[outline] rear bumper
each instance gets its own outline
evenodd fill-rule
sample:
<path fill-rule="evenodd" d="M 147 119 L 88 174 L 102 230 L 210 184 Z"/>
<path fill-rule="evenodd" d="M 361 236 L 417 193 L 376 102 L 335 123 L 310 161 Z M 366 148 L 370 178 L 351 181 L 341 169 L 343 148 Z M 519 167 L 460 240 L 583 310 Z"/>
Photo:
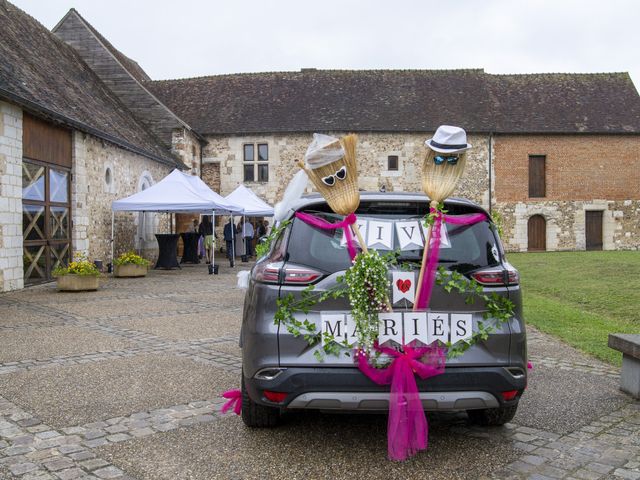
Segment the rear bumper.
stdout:
<path fill-rule="evenodd" d="M 245 388 L 253 401 L 266 406 L 301 409 L 383 411 L 388 409 L 389 386 L 378 386 L 356 368 L 337 368 L 286 368 L 275 378 L 268 380 L 257 378 L 245 378 Z M 519 367 L 448 367 L 444 374 L 424 380 L 417 378 L 417 383 L 423 405 L 426 410 L 433 411 L 468 410 L 506 406 L 516 403 L 526 386 L 526 370 Z M 263 396 L 265 390 L 288 394 L 282 403 L 271 402 Z M 503 401 L 501 392 L 517 390 L 518 394 L 512 401 Z"/>

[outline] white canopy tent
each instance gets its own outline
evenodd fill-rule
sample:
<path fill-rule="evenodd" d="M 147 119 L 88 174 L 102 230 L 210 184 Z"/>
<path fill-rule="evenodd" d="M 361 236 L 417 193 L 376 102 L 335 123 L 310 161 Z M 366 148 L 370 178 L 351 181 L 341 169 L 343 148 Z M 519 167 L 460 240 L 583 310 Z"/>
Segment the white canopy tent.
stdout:
<path fill-rule="evenodd" d="M 225 197 L 226 200 L 242 207 L 243 221 L 243 229 L 242 233 L 244 236 L 245 226 L 245 220 L 247 216 L 252 217 L 270 217 L 274 215 L 274 208 L 265 202 L 250 189 L 240 184 L 233 192 Z M 248 254 L 247 253 L 246 239 L 242 238 L 243 243 L 244 255 Z"/>
<path fill-rule="evenodd" d="M 112 252 L 112 263 L 114 255 L 114 214 L 118 211 L 159 212 L 172 213 L 189 213 L 212 214 L 213 225 L 215 226 L 215 213 L 225 215 L 236 213 L 242 214 L 243 209 L 213 191 L 198 177 L 186 174 L 176 169 L 166 177 L 149 188 L 125 198 L 112 202 L 112 236 L 111 240 Z M 214 266 L 214 254 L 211 261 Z"/>

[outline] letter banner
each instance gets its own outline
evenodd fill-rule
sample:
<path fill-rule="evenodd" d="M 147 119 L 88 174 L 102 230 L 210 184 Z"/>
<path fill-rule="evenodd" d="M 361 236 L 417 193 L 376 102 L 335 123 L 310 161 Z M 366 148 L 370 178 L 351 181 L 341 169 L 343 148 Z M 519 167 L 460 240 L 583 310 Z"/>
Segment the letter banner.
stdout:
<path fill-rule="evenodd" d="M 437 341 L 454 344 L 461 341 L 470 341 L 475 328 L 472 313 L 423 312 L 403 311 L 397 312 L 379 312 L 378 335 L 379 344 L 400 345 L 429 345 Z M 320 312 L 320 316 L 322 339 L 323 346 L 332 338 L 339 343 L 346 341 L 351 346 L 357 345 L 357 326 L 350 313 Z"/>
<path fill-rule="evenodd" d="M 388 221 L 372 219 L 362 219 L 358 218 L 357 223 L 363 239 L 367 244 L 368 248 L 383 250 L 392 250 L 398 248 L 403 251 L 416 250 L 422 249 L 428 232 L 421 219 L 409 220 Z M 441 243 L 440 248 L 451 248 L 451 242 L 445 225 L 441 233 Z M 335 235 L 340 235 L 340 245 L 346 247 L 346 239 L 341 231 Z M 359 240 L 355 238 L 356 244 Z"/>

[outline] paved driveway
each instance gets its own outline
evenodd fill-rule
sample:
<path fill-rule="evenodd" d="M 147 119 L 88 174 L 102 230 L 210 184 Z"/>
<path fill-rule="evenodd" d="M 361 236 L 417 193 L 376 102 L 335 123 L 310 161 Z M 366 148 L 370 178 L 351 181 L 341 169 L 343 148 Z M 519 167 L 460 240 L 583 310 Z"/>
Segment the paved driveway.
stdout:
<path fill-rule="evenodd" d="M 386 416 L 291 414 L 283 426 L 274 430 L 250 430 L 235 416 L 219 416 L 220 392 L 239 386 L 240 354 L 237 343 L 244 292 L 235 288 L 235 271 L 222 267 L 220 276 L 207 276 L 205 266 L 187 266 L 181 271 L 154 271 L 145 279 L 108 279 L 100 291 L 91 293 L 58 293 L 52 284 L 0 296 L 0 478 L 46 479 L 106 478 L 168 479 L 261 478 L 293 479 L 300 478 L 538 478 L 640 478 L 640 405 L 617 391 L 618 371 L 583 355 L 535 331 L 530 331 L 530 354 L 535 367 L 515 421 L 501 428 L 485 428 L 468 425 L 464 414 L 430 415 L 430 448 L 404 464 L 386 461 Z"/>

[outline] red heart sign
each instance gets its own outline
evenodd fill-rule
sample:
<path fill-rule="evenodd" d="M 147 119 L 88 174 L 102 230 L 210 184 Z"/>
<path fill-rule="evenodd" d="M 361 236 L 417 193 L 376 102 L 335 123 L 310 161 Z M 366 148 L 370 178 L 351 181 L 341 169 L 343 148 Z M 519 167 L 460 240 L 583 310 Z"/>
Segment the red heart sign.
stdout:
<path fill-rule="evenodd" d="M 398 279 L 396 283 L 397 287 L 402 293 L 405 293 L 410 289 L 411 285 L 411 280 L 407 279 L 403 281 L 402 279 Z"/>

